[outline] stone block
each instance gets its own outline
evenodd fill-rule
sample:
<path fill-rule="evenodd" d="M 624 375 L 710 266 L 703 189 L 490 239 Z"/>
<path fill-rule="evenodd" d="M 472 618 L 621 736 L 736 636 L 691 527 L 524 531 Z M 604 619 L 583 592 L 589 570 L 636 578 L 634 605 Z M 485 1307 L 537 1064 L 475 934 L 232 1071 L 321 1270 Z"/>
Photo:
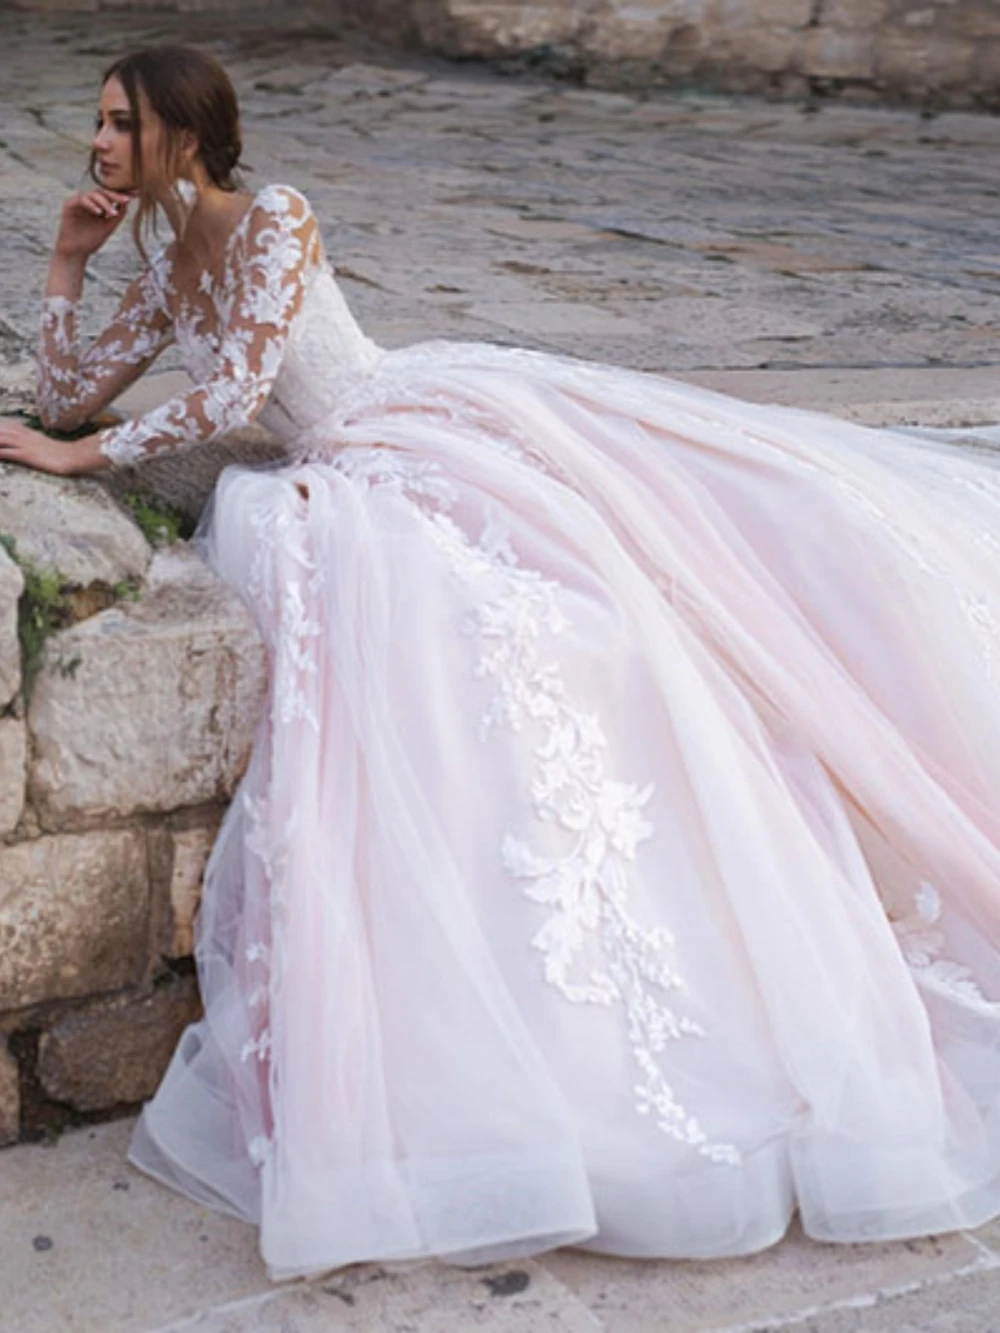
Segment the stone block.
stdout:
<path fill-rule="evenodd" d="M 26 772 L 26 728 L 21 718 L 0 716 L 0 837 L 7 835 L 16 827 L 22 814 L 24 803 Z"/>
<path fill-rule="evenodd" d="M 820 28 L 808 33 L 803 43 L 800 66 L 802 73 L 808 76 L 850 80 L 870 80 L 875 73 L 875 51 L 872 33 L 865 31 L 845 32 Z"/>
<path fill-rule="evenodd" d="M 655 1330 L 753 1330 L 770 1333 L 780 1328 L 806 1333 L 821 1329 L 820 1308 L 839 1305 L 852 1316 L 863 1316 L 843 1327 L 857 1333 L 877 1327 L 895 1333 L 958 1333 L 958 1325 L 912 1323 L 905 1320 L 870 1325 L 871 1293 L 936 1288 L 949 1290 L 948 1279 L 982 1261 L 973 1242 L 959 1234 L 911 1240 L 903 1243 L 821 1244 L 805 1238 L 795 1223 L 782 1243 L 756 1256 L 661 1264 L 561 1250 L 543 1257 L 543 1266 L 592 1311 L 599 1312 L 602 1333 L 651 1333 Z M 669 1324 L 663 1320 L 663 1311 L 670 1310 Z M 990 1324 L 976 1326 L 984 1333 Z"/>
<path fill-rule="evenodd" d="M 41 838 L 0 848 L 0 1011 L 15 1010 L 44 1001 L 90 995 L 137 983 L 145 971 L 148 940 L 148 879 L 145 837 L 136 830 L 119 830 Z"/>
<path fill-rule="evenodd" d="M 40 1037 L 37 1070 L 40 1083 L 48 1095 L 81 1111 L 93 1111 L 144 1100 L 153 1095 L 185 1027 L 200 1016 L 201 1006 L 194 977 L 173 978 L 149 994 L 122 1002 L 109 1001 L 63 1018 Z"/>
<path fill-rule="evenodd" d="M 0 1045 L 0 1146 L 5 1146 L 16 1141 L 19 1136 L 20 1120 L 20 1082 L 18 1064 L 5 1045 Z"/>
<path fill-rule="evenodd" d="M 979 0 L 979 3 L 966 3 L 953 11 L 953 29 L 956 35 L 978 42 L 987 42 L 1000 44 L 1000 11 L 994 0 Z"/>
<path fill-rule="evenodd" d="M 166 811 L 228 798 L 245 765 L 266 682 L 265 654 L 245 607 L 236 595 L 187 549 L 180 546 L 157 553 L 140 601 L 119 604 L 54 636 L 33 692 L 29 716 L 32 751 L 28 791 L 44 828 L 78 827 L 85 821 L 139 811 Z"/>
<path fill-rule="evenodd" d="M 488 58 L 515 54 L 538 47 L 557 45 L 571 41 L 578 36 L 584 14 L 581 4 L 515 3 L 505 0 L 434 0 L 418 8 L 416 16 L 419 39 L 422 45 L 450 56 Z"/>
<path fill-rule="evenodd" d="M 821 12 L 821 27 L 846 31 L 871 30 L 880 27 L 888 17 L 892 0 L 823 0 Z M 924 7 L 925 0 L 918 7 Z"/>
<path fill-rule="evenodd" d="M 880 37 L 875 46 L 875 69 L 880 82 L 891 92 L 899 91 L 911 96 L 919 96 L 966 86 L 976 64 L 976 48 L 973 43 L 962 40 L 945 40 L 926 33 L 890 33 Z"/>
<path fill-rule="evenodd" d="M 742 75 L 744 87 L 752 88 L 755 81 L 746 75 L 775 75 L 796 69 L 800 35 L 789 29 L 750 28 L 744 32 L 732 31 L 711 44 L 712 63 L 711 68 L 717 73 L 728 70 Z"/>
<path fill-rule="evenodd" d="M 157 830 L 153 836 L 154 892 L 157 897 L 155 935 L 158 950 L 163 956 L 176 959 L 190 956 L 193 951 L 193 922 L 200 904 L 204 871 L 218 831 L 218 819 L 209 824 L 178 830 Z"/>
<path fill-rule="evenodd" d="M 83 589 L 96 585 L 110 589 L 123 582 L 138 582 L 144 577 L 152 552 L 140 530 L 96 482 L 72 478 L 58 478 L 37 472 L 0 464 L 0 531 L 14 537 L 19 554 L 43 568 L 58 570 L 71 587 Z"/>
<path fill-rule="evenodd" d="M 23 577 L 20 569 L 9 557 L 4 548 L 0 545 L 0 710 L 7 706 L 20 688 L 21 663 L 17 624 L 18 616 L 18 603 L 23 586 Z M 0 534 L 6 532 L 0 519 Z"/>
<path fill-rule="evenodd" d="M 714 25 L 726 29 L 753 28 L 760 30 L 777 28 L 798 29 L 807 27 L 812 20 L 815 0 L 755 0 L 751 6 L 744 0 L 721 0 L 713 14 Z M 705 22 L 706 29 L 710 29 L 713 24 Z"/>
<path fill-rule="evenodd" d="M 708 45 L 709 33 L 695 25 L 675 22 L 661 13 L 625 13 L 615 10 L 589 25 L 581 37 L 581 48 L 594 62 L 649 61 L 660 59 L 663 53 L 669 51 L 676 56 L 681 50 L 693 54 Z"/>

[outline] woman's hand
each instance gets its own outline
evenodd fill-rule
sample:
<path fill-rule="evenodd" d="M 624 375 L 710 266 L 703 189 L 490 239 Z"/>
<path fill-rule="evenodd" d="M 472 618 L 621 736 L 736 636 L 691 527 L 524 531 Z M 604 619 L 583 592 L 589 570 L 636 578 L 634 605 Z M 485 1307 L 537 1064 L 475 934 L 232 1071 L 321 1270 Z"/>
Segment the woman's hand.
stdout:
<path fill-rule="evenodd" d="M 65 476 L 98 471 L 108 466 L 108 460 L 100 453 L 96 434 L 77 440 L 56 440 L 26 426 L 17 419 L 0 417 L 0 463 L 13 463 L 56 475 Z"/>
<path fill-rule="evenodd" d="M 63 205 L 61 221 L 54 248 L 57 255 L 78 261 L 84 261 L 101 248 L 126 217 L 129 195 L 100 187 L 73 195 Z"/>

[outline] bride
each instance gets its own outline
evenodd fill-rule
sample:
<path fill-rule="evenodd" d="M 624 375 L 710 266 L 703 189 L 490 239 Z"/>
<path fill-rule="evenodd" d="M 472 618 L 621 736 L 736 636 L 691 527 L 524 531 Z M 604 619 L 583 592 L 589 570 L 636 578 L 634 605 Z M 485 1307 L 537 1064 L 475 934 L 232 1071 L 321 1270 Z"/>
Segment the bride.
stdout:
<path fill-rule="evenodd" d="M 270 652 L 270 689 L 251 760 L 208 867 L 195 944 L 205 1016 L 187 1030 L 132 1139 L 133 1163 L 192 1198 L 257 1224 L 269 1273 L 278 1279 L 363 1260 L 438 1254 L 468 1263 L 570 1243 L 621 1255 L 706 1257 L 747 1253 L 778 1241 L 797 1209 L 808 1234 L 829 1241 L 884 1239 L 977 1225 L 1000 1212 L 1000 489 L 995 472 L 950 450 L 804 412 L 747 404 L 648 375 L 524 351 L 440 342 L 386 352 L 360 332 L 341 297 L 307 199 L 284 184 L 244 194 L 233 179 L 241 149 L 235 95 L 220 66 L 192 48 L 159 48 L 120 59 L 104 78 L 94 144 L 96 186 L 66 203 L 51 265 L 38 364 L 45 424 L 65 431 L 93 417 L 175 340 L 195 387 L 142 416 L 69 443 L 3 422 L 0 459 L 63 474 L 129 466 L 260 419 L 286 442 L 287 466 L 224 471 L 201 540 L 209 561 L 246 599 Z M 165 213 L 175 238 L 149 258 L 111 325 L 83 352 L 75 325 L 84 265 L 130 210 Z"/>

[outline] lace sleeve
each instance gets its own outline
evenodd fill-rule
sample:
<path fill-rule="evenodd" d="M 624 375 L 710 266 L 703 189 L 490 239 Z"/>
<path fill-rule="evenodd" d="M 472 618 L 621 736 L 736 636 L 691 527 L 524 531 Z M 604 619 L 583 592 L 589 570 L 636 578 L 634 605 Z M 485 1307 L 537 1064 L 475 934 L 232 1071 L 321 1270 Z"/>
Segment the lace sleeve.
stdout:
<path fill-rule="evenodd" d="M 78 302 L 59 295 L 45 298 L 38 351 L 37 369 L 39 413 L 44 424 L 51 429 L 71 430 L 88 420 L 113 400 L 139 376 L 172 339 L 172 322 L 163 301 L 160 270 L 164 261 L 162 251 L 155 256 L 151 265 L 130 284 L 112 322 L 84 352 L 80 353 L 76 319 Z"/>
<path fill-rule="evenodd" d="M 149 413 L 103 433 L 99 445 L 101 453 L 115 465 L 129 465 L 162 450 L 189 447 L 250 424 L 266 402 L 277 374 L 292 324 L 302 304 L 308 282 L 322 259 L 317 223 L 305 198 L 295 190 L 274 186 L 261 191 L 250 208 L 240 243 L 234 249 L 223 295 L 225 315 L 213 377 L 187 393 L 173 398 Z"/>

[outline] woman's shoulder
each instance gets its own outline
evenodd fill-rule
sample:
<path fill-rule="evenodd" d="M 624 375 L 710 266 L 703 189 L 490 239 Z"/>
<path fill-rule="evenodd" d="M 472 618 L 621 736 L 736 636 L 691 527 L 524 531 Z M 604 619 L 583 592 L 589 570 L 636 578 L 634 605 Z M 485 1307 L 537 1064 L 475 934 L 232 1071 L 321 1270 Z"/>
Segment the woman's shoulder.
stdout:
<path fill-rule="evenodd" d="M 313 217 L 313 210 L 306 196 L 295 187 L 282 183 L 270 183 L 263 186 L 254 194 L 248 209 L 249 213 L 263 213 L 282 220 L 296 227 Z"/>

